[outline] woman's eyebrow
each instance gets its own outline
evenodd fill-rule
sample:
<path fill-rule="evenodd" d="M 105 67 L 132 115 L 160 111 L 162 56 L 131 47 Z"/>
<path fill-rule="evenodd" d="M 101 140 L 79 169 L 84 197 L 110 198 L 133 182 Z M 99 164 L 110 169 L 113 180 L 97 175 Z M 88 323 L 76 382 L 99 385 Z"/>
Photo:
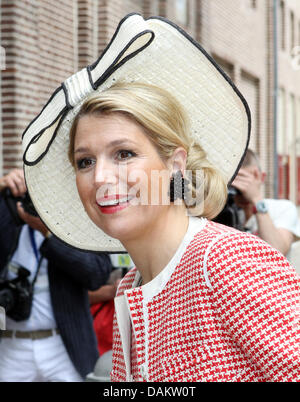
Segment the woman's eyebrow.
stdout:
<path fill-rule="evenodd" d="M 138 145 L 134 141 L 126 139 L 120 139 L 112 141 L 106 146 L 111 147 L 113 147 L 126 144 L 131 145 Z M 74 152 L 74 154 L 79 153 L 83 153 L 88 152 L 90 151 L 88 147 L 78 147 Z"/>
<path fill-rule="evenodd" d="M 128 139 L 117 139 L 119 140 L 115 140 L 109 143 L 108 146 L 111 147 L 127 144 L 130 145 L 137 145 L 136 142 L 133 141 Z"/>
<path fill-rule="evenodd" d="M 77 148 L 74 152 L 74 154 L 79 153 L 84 153 L 89 151 L 89 150 L 88 148 L 81 147 Z"/>

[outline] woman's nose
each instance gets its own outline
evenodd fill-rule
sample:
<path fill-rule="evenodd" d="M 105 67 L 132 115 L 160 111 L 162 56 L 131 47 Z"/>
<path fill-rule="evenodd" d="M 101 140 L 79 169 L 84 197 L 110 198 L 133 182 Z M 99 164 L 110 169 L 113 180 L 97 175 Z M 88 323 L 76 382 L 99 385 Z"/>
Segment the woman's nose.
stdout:
<path fill-rule="evenodd" d="M 101 159 L 97 160 L 96 165 L 94 172 L 95 178 L 94 177 L 95 183 L 98 186 L 106 184 L 111 185 L 116 183 L 117 181 L 117 171 L 115 167 L 108 161 L 104 159 Z"/>

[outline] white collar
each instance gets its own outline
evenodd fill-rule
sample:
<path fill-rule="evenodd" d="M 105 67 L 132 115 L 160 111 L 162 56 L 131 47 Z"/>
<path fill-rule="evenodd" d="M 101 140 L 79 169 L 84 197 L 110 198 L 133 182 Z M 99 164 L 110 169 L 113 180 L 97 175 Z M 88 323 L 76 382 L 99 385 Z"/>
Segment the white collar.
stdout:
<path fill-rule="evenodd" d="M 181 259 L 187 247 L 197 233 L 201 231 L 205 226 L 207 222 L 207 219 L 190 216 L 189 219 L 189 223 L 187 231 L 182 240 L 177 250 L 171 259 L 168 263 L 158 275 L 152 280 L 146 284 L 141 287 L 143 294 L 143 300 L 147 303 L 155 296 L 163 290 Z M 133 287 L 137 287 L 141 279 L 142 278 L 138 270 L 133 283 Z"/>

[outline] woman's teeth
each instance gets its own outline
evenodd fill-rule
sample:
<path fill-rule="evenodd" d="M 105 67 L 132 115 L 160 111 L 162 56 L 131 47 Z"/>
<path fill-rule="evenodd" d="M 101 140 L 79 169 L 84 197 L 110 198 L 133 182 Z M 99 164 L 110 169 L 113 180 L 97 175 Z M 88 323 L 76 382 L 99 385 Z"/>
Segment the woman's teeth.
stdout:
<path fill-rule="evenodd" d="M 124 197 L 123 198 L 115 199 L 106 201 L 102 201 L 97 204 L 102 207 L 109 206 L 118 205 L 118 204 L 130 201 L 132 198 Z"/>

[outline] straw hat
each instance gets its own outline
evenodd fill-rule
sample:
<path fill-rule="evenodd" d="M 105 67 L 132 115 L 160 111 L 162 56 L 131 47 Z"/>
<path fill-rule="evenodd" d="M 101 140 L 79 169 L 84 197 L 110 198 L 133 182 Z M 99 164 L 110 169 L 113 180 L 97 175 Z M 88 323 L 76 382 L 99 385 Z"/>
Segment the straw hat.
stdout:
<path fill-rule="evenodd" d="M 32 121 L 23 134 L 24 169 L 27 186 L 34 205 L 41 218 L 51 232 L 68 244 L 83 250 L 115 252 L 125 251 L 120 242 L 108 236 L 91 221 L 84 210 L 77 191 L 75 180 L 75 172 L 68 159 L 69 130 L 74 119 L 86 97 L 95 91 L 103 91 L 119 81 L 128 82 L 138 81 L 152 84 L 167 90 L 184 106 L 189 115 L 191 127 L 191 134 L 207 153 L 208 158 L 224 175 L 229 183 L 234 178 L 241 163 L 249 141 L 250 129 L 250 114 L 246 101 L 231 81 L 202 47 L 180 28 L 171 22 L 161 17 L 152 17 L 145 20 L 139 14 L 130 14 L 121 20 L 109 44 L 96 62 L 68 78 L 52 95 L 38 116 Z"/>

